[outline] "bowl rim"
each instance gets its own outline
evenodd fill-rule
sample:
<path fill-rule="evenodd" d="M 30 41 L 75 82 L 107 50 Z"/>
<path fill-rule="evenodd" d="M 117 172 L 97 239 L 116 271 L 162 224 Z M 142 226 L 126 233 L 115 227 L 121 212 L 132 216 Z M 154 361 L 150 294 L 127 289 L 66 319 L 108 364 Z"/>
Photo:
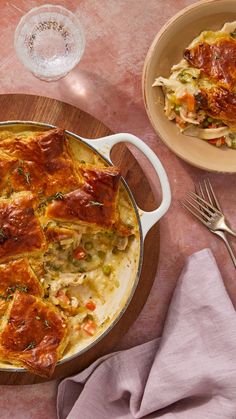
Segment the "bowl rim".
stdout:
<path fill-rule="evenodd" d="M 200 163 L 195 162 L 181 154 L 181 152 L 174 150 L 171 146 L 166 140 L 163 134 L 160 129 L 157 121 L 157 117 L 153 115 L 149 108 L 147 94 L 147 76 L 151 63 L 152 55 L 157 43 L 161 40 L 162 37 L 171 25 L 179 20 L 182 16 L 192 12 L 192 11 L 202 7 L 203 6 L 212 3 L 219 3 L 223 0 L 201 0 L 197 2 L 185 7 L 179 11 L 166 22 L 160 29 L 155 36 L 149 48 L 144 61 L 142 75 L 142 92 L 143 100 L 146 112 L 154 130 L 158 134 L 162 141 L 169 149 L 173 153 L 178 157 L 190 165 L 199 169 L 211 172 L 218 173 L 231 174 L 236 173 L 236 165 L 234 170 L 224 170 L 216 169 Z M 234 0 L 225 0 L 228 2 L 236 3 Z M 235 152 L 236 157 L 236 150 L 231 150 Z"/>

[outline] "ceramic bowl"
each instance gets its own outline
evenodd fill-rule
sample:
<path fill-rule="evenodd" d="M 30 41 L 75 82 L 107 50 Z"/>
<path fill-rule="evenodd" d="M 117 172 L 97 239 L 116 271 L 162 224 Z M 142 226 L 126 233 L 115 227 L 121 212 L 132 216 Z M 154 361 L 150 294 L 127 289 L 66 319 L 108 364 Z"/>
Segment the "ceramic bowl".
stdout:
<path fill-rule="evenodd" d="M 194 4 L 184 9 L 177 14 L 159 31 L 150 47 L 144 63 L 143 76 L 142 84 L 144 101 L 147 113 L 154 128 L 166 145 L 178 156 L 190 164 L 199 168 L 211 171 L 234 173 L 236 172 L 236 150 L 227 148 L 218 148 L 209 144 L 205 141 L 196 138 L 183 135 L 173 121 L 169 121 L 164 113 L 164 97 L 161 87 L 152 87 L 155 78 L 159 76 L 169 77 L 172 65 L 177 64 L 183 56 L 183 51 L 190 43 L 195 38 L 204 30 L 217 30 L 221 28 L 224 23 L 236 20 L 236 2 L 233 0 L 206 0 Z"/>

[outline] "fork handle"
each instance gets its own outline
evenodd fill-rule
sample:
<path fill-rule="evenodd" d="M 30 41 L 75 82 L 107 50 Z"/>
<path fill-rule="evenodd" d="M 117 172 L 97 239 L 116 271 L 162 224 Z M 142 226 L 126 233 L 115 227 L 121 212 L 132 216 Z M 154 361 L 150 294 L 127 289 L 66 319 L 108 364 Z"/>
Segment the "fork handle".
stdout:
<path fill-rule="evenodd" d="M 218 230 L 216 231 L 212 231 L 212 232 L 220 237 L 224 242 L 230 255 L 233 262 L 235 269 L 236 267 L 236 259 L 233 249 L 225 235 L 223 231 Z"/>
<path fill-rule="evenodd" d="M 236 237 L 236 233 L 230 228 L 227 226 L 225 226 L 224 229 L 224 231 L 228 233 L 234 237 Z"/>

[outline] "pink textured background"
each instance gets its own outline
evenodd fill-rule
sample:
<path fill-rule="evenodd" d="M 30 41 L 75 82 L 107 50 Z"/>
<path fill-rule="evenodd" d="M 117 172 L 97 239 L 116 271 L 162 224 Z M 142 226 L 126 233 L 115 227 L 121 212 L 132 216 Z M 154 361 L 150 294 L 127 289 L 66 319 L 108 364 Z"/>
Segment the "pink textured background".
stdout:
<path fill-rule="evenodd" d="M 86 34 L 86 50 L 81 62 L 66 78 L 54 83 L 46 83 L 36 79 L 17 61 L 13 47 L 14 30 L 21 16 L 34 6 L 44 4 L 44 1 L 22 0 L 9 1 L 1 0 L 0 17 L 1 26 L 0 37 L 1 52 L 0 67 L 0 93 L 29 93 L 48 96 L 73 104 L 90 113 L 101 120 L 115 132 L 124 131 L 133 133 L 141 137 L 159 156 L 167 171 L 171 186 L 173 199 L 171 208 L 160 224 L 161 236 L 161 246 L 160 261 L 154 285 L 146 304 L 138 319 L 120 343 L 118 349 L 125 348 L 148 340 L 161 334 L 163 322 L 174 287 L 186 256 L 205 247 L 211 248 L 218 262 L 227 288 L 235 305 L 236 303 L 236 290 L 235 271 L 224 245 L 195 221 L 179 207 L 178 200 L 192 187 L 194 182 L 205 177 L 206 173 L 191 167 L 180 160 L 165 147 L 154 132 L 145 113 L 141 91 L 141 79 L 143 62 L 149 46 L 156 33 L 167 20 L 179 10 L 194 2 L 190 0 L 83 0 L 50 1 L 50 3 L 61 4 L 75 12 L 80 18 Z M 56 382 L 45 384 L 21 387 L 0 386 L 0 417 L 6 419 L 55 418 Z M 217 191 L 226 213 L 232 224 L 236 227 L 236 193 L 236 175 L 210 174 L 210 178 Z"/>

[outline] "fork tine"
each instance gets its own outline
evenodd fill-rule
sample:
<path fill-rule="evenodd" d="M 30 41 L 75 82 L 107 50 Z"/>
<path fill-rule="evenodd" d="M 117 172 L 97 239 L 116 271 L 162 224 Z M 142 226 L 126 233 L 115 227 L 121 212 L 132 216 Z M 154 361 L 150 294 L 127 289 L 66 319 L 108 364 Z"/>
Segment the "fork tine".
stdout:
<path fill-rule="evenodd" d="M 204 178 L 204 185 L 208 199 L 212 206 L 213 205 L 214 207 L 214 204 L 211 194 L 210 194 L 206 180 Z"/>
<path fill-rule="evenodd" d="M 184 201 L 180 201 L 180 204 L 188 211 L 193 215 L 201 222 L 206 226 L 207 226 L 207 225 L 206 221 L 197 214 L 187 205 L 186 204 Z"/>
<path fill-rule="evenodd" d="M 215 205 L 218 210 L 222 212 L 221 206 L 220 205 L 217 199 L 213 189 L 210 181 L 208 177 L 207 179 L 208 185 L 210 189 L 212 195 L 215 202 Z"/>
<path fill-rule="evenodd" d="M 196 200 L 197 199 L 205 206 L 206 206 L 215 212 L 219 213 L 219 211 L 212 205 L 204 199 L 199 196 L 193 192 L 191 191 L 187 193 L 189 194 L 189 195 Z"/>
<path fill-rule="evenodd" d="M 206 214 L 205 209 L 206 208 L 202 209 L 198 204 L 197 206 L 192 203 L 191 201 L 186 198 L 185 198 L 184 202 L 188 204 L 193 208 L 197 211 L 196 212 L 202 215 L 202 217 L 206 219 L 206 221 L 210 221 L 210 217 Z M 196 203 L 195 201 L 192 202 Z"/>
<path fill-rule="evenodd" d="M 207 205 L 208 205 L 207 201 L 206 204 L 202 204 L 201 200 L 200 202 L 201 197 L 199 196 L 196 198 L 192 196 L 190 192 L 187 192 L 187 196 L 195 203 L 197 204 L 199 209 L 203 211 L 206 218 L 209 220 L 212 218 L 213 214 L 212 210 L 209 209 Z M 217 210 L 213 211 L 216 212 L 216 211 Z"/>
<path fill-rule="evenodd" d="M 199 181 L 199 188 L 200 194 L 199 194 L 203 199 L 207 199 L 205 197 L 201 183 Z"/>
<path fill-rule="evenodd" d="M 204 192 L 202 186 L 201 182 L 199 182 L 197 187 L 196 183 L 195 186 L 195 193 L 202 198 L 206 200 Z M 198 202 L 199 204 L 199 199 Z"/>

